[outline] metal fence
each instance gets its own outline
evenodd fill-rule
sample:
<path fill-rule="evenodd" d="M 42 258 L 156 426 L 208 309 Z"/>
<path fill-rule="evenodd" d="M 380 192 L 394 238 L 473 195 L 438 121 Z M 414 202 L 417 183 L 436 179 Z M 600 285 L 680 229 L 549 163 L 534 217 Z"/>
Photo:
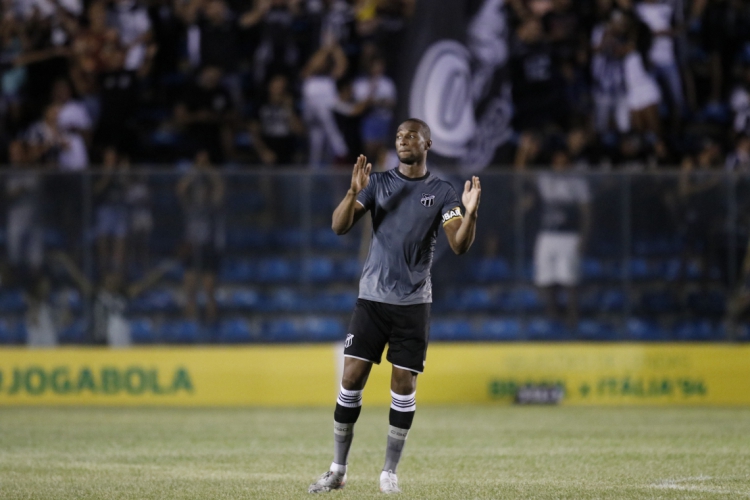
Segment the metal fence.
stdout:
<path fill-rule="evenodd" d="M 3 265 L 0 298 L 0 343 L 113 343 L 330 341 L 342 337 L 357 293 L 357 282 L 368 244 L 369 224 L 365 218 L 352 233 L 339 237 L 330 230 L 331 213 L 349 186 L 349 169 L 338 171 L 168 168 L 124 168 L 105 173 L 96 169 L 84 174 L 60 174 L 25 168 L 0 169 L 3 188 L 0 245 Z M 718 171 L 639 173 L 553 173 L 538 167 L 523 174 L 491 169 L 480 175 L 483 189 L 476 240 L 468 255 L 453 256 L 444 237 L 439 234 L 433 268 L 434 292 L 432 338 L 438 340 L 706 340 L 747 339 L 747 329 L 741 314 L 733 314 L 744 284 L 743 261 L 750 225 L 750 178 Z M 554 214 L 566 214 L 581 222 L 584 211 L 590 213 L 588 231 L 575 222 L 564 232 L 581 234 L 578 279 L 560 287 L 539 286 L 540 238 L 554 231 Z M 465 176 L 447 171 L 434 173 L 452 182 L 460 196 Z M 115 324 L 120 324 L 123 338 L 117 341 Z"/>

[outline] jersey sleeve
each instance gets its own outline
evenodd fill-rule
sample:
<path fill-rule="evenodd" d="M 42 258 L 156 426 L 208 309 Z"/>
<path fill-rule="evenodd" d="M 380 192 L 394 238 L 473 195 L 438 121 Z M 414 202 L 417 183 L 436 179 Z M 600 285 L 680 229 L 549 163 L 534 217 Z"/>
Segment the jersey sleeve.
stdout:
<path fill-rule="evenodd" d="M 441 210 L 442 216 L 442 224 L 444 225 L 450 221 L 457 218 L 462 218 L 462 214 L 458 197 L 454 188 L 449 185 L 446 192 Z"/>
<path fill-rule="evenodd" d="M 376 184 L 378 181 L 378 176 L 374 174 L 371 174 L 367 187 L 363 190 L 357 195 L 357 200 L 365 209 L 370 210 L 374 208 L 376 188 Z"/>

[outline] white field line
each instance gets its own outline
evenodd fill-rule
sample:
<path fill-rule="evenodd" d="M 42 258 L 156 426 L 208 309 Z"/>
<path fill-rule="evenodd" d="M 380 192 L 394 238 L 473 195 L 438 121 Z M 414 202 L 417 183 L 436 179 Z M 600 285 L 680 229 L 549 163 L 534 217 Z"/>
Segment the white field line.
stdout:
<path fill-rule="evenodd" d="M 676 479 L 669 479 L 663 480 L 649 486 L 650 488 L 685 491 L 690 491 L 726 495 L 730 495 L 735 498 L 740 497 L 746 497 L 750 498 L 750 493 L 744 493 L 718 487 L 712 487 L 707 485 L 693 484 L 689 483 L 698 483 L 708 481 L 713 478 L 709 476 L 698 476 Z"/>

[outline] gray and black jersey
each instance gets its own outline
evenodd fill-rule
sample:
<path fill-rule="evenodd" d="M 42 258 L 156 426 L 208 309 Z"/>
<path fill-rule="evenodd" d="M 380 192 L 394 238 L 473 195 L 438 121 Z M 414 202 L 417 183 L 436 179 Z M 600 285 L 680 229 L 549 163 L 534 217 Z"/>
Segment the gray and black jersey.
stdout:
<path fill-rule="evenodd" d="M 397 167 L 386 172 L 370 174 L 369 185 L 358 195 L 357 200 L 363 207 L 371 212 L 373 226 L 371 244 L 360 282 L 359 298 L 389 304 L 408 305 L 432 302 L 432 289 L 430 273 L 439 226 L 462 216 L 459 202 L 456 192 L 451 184 L 428 173 L 421 178 L 411 179 L 400 173 Z"/>

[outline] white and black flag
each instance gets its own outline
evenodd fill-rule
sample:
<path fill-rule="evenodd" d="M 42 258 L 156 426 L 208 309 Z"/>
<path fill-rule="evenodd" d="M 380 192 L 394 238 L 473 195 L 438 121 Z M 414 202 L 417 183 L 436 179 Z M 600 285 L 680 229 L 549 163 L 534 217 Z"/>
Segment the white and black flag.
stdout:
<path fill-rule="evenodd" d="M 403 40 L 403 57 L 400 64 L 398 81 L 400 94 L 399 119 L 414 117 L 425 120 L 430 126 L 432 133 L 431 161 L 447 164 L 458 164 L 470 172 L 480 171 L 492 162 L 497 151 L 511 136 L 512 101 L 509 81 L 506 68 L 509 54 L 507 18 L 503 0 L 418 0 L 416 11 Z"/>

